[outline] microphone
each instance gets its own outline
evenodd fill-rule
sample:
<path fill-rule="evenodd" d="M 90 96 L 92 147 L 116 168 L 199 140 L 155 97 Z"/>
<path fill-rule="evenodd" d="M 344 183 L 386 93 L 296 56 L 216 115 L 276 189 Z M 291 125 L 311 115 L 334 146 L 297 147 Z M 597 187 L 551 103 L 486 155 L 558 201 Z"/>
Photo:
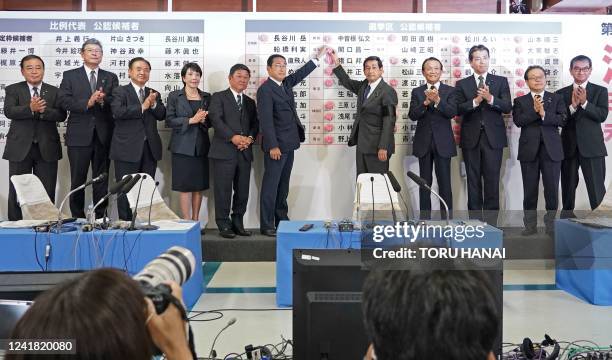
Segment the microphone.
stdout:
<path fill-rule="evenodd" d="M 151 194 L 149 210 L 148 219 L 148 223 L 147 225 L 143 225 L 138 228 L 141 230 L 149 231 L 152 230 L 157 230 L 159 227 L 155 225 L 151 225 L 152 202 L 158 186 L 160 181 L 156 181 L 155 183 L 155 187 Z"/>
<path fill-rule="evenodd" d="M 90 213 L 88 217 L 93 225 L 95 222 L 95 209 L 108 199 L 112 195 L 117 194 L 125 185 L 127 183 L 132 180 L 132 176 L 130 174 L 109 187 L 109 192 L 101 199 L 95 204 Z"/>
<path fill-rule="evenodd" d="M 236 318 L 232 318 L 228 321 L 227 325 L 220 330 L 215 337 L 210 350 L 208 358 L 214 360 L 216 357 L 216 353 L 214 357 L 213 358 L 214 348 L 215 342 L 222 332 L 232 325 L 236 323 Z"/>
<path fill-rule="evenodd" d="M 385 180 L 386 187 L 388 192 L 390 203 L 391 201 L 391 210 L 394 223 L 394 224 L 397 223 L 397 219 L 394 207 L 394 205 L 389 187 L 389 184 L 387 178 L 384 173 L 381 173 L 381 174 Z"/>
<path fill-rule="evenodd" d="M 141 179 L 139 174 L 135 175 L 138 176 L 140 180 L 140 182 L 137 197 L 135 206 L 134 211 L 132 215 L 132 220 L 130 226 L 129 231 L 131 231 L 135 230 L 135 222 L 137 215 L 137 213 L 139 198 L 142 186 L 142 181 L 147 178 L 147 174 L 143 175 L 142 175 Z M 131 189 L 134 185 L 133 185 L 129 188 Z M 127 189 L 126 193 L 129 191 Z"/>
<path fill-rule="evenodd" d="M 132 177 L 131 178 L 127 183 L 124 184 L 124 185 L 118 193 L 118 196 L 127 194 L 139 180 L 140 180 L 141 176 L 140 174 L 139 174 L 132 175 L 127 175 Z"/>
<path fill-rule="evenodd" d="M 62 217 L 62 210 L 68 198 L 74 193 L 81 190 L 90 185 L 104 181 L 109 175 L 105 172 L 95 178 L 90 180 L 83 184 L 72 190 L 65 196 L 60 204 L 58 215 L 58 220 L 56 226 L 56 232 L 61 232 L 62 222 L 63 218 Z M 73 229 L 68 229 L 65 231 L 70 231 Z"/>
<path fill-rule="evenodd" d="M 374 227 L 375 219 L 375 211 L 374 188 L 374 177 L 372 176 L 370 177 L 371 185 L 372 203 L 372 220 L 370 225 L 369 223 L 369 227 L 372 228 Z M 368 227 L 368 225 L 365 226 Z"/>
<path fill-rule="evenodd" d="M 411 179 L 421 187 L 426 189 L 437 197 L 444 206 L 446 211 L 446 222 L 448 226 L 449 224 L 449 209 L 447 204 L 445 200 L 436 192 L 432 189 L 431 188 L 424 179 L 420 177 L 411 171 L 408 171 L 407 176 Z"/>
<path fill-rule="evenodd" d="M 406 209 L 406 213 L 404 215 L 406 219 L 408 218 L 407 213 L 408 211 L 408 207 L 406 202 L 402 195 L 401 191 L 401 187 L 398 181 L 392 172 L 391 170 L 387 171 L 387 176 L 389 179 L 394 190 L 399 196 Z"/>

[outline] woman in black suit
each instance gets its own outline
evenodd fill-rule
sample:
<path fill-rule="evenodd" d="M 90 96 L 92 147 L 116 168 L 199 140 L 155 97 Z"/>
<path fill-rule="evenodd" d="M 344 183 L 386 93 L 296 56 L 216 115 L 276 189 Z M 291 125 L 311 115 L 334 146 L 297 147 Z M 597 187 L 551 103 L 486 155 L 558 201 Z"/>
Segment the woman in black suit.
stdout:
<path fill-rule="evenodd" d="M 184 86 L 183 89 L 171 92 L 168 97 L 166 125 L 173 129 L 170 142 L 169 149 L 172 153 L 172 190 L 180 192 L 180 205 L 183 219 L 198 221 L 202 200 L 202 191 L 209 189 L 209 172 L 208 153 L 210 145 L 208 134 L 209 123 L 207 119 L 210 94 L 202 91 L 198 87 L 201 81 L 202 71 L 199 65 L 195 63 L 186 63 L 180 72 Z"/>

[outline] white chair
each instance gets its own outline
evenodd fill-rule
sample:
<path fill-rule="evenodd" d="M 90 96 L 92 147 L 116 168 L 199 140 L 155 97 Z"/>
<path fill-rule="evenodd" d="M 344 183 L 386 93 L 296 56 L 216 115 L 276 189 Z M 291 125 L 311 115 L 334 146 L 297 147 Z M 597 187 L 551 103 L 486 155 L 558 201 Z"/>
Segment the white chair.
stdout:
<path fill-rule="evenodd" d="M 151 221 L 170 220 L 180 220 L 180 217 L 177 215 L 167 206 L 155 185 L 155 180 L 145 173 L 140 173 L 141 177 L 146 175 L 146 179 L 142 179 L 134 185 L 127 195 L 130 207 L 134 212 L 138 195 L 138 191 L 142 182 L 142 187 L 140 191 L 140 196 L 138 203 L 137 220 L 141 223 L 146 223 L 149 219 L 149 208 L 151 208 Z M 150 207 L 151 201 L 151 196 L 153 196 L 152 204 Z"/>
<path fill-rule="evenodd" d="M 395 192 L 387 175 L 376 173 L 363 173 L 358 176 L 356 186 L 353 213 L 353 219 L 356 221 L 371 221 L 373 209 L 375 220 L 393 220 L 393 216 L 398 220 L 403 220 L 403 214 L 397 193 Z"/>
<path fill-rule="evenodd" d="M 606 191 L 606 193 L 599 206 L 591 212 L 591 214 L 587 217 L 612 217 L 612 183 Z"/>
<path fill-rule="evenodd" d="M 58 219 L 59 211 L 51 201 L 42 183 L 38 177 L 32 174 L 24 174 L 22 175 L 15 175 L 11 176 L 10 180 L 15 188 L 17 199 L 21 207 L 22 215 L 24 220 L 42 220 L 53 221 Z M 64 219 L 69 216 L 63 215 Z"/>

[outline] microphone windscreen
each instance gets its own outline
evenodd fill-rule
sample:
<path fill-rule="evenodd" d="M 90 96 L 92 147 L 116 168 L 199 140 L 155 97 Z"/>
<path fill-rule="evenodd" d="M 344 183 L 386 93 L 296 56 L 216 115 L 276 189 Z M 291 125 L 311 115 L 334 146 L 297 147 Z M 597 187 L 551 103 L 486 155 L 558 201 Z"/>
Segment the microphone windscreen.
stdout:
<path fill-rule="evenodd" d="M 127 176 L 123 178 L 119 181 L 113 185 L 109 187 L 109 193 L 111 194 L 115 194 L 119 192 L 125 185 L 127 183 L 132 180 L 132 175 L 127 175 Z"/>
<path fill-rule="evenodd" d="M 408 171 L 407 176 L 420 186 L 427 186 L 427 184 L 424 179 L 423 179 L 411 171 Z"/>
<path fill-rule="evenodd" d="M 141 179 L 141 175 L 137 174 L 135 175 L 134 175 L 132 179 L 127 183 L 125 185 L 121 190 L 121 193 L 128 193 L 137 182 Z"/>
<path fill-rule="evenodd" d="M 401 187 L 398 181 L 395 177 L 392 171 L 388 171 L 387 174 L 388 177 L 395 192 L 401 192 Z"/>
<path fill-rule="evenodd" d="M 374 178 L 372 175 L 370 178 L 371 183 L 372 182 L 374 182 Z"/>
<path fill-rule="evenodd" d="M 230 326 L 236 323 L 237 319 L 235 318 L 231 318 L 228 323 L 227 326 Z"/>
<path fill-rule="evenodd" d="M 98 176 L 98 181 L 103 181 L 107 179 L 108 175 L 109 174 L 105 172 L 103 173 L 102 174 Z"/>

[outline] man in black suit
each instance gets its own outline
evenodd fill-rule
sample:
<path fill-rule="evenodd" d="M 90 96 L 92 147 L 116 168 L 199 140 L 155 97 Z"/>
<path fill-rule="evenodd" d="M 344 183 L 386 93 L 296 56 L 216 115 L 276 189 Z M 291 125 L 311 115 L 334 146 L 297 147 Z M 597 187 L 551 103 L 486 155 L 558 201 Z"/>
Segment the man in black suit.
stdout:
<path fill-rule="evenodd" d="M 570 60 L 570 73 L 574 79 L 574 83 L 557 91 L 561 95 L 568 106 L 567 111 L 567 124 L 563 129 L 561 135 L 565 157 L 561 165 L 562 210 L 561 217 L 574 217 L 573 211 L 575 206 L 575 193 L 579 181 L 578 168 L 582 169 L 591 208 L 595 210 L 601 202 L 606 192 L 605 181 L 605 158 L 607 154 L 601 124 L 606 121 L 608 114 L 608 93 L 606 88 L 592 83 L 588 81 L 592 70 L 592 64 L 591 59 L 583 55 L 579 55 Z"/>
<path fill-rule="evenodd" d="M 154 178 L 158 161 L 162 158 L 162 149 L 161 140 L 157 128 L 157 122 L 165 119 L 166 110 L 159 93 L 144 85 L 148 82 L 151 69 L 150 63 L 142 57 L 137 57 L 130 60 L 128 72 L 131 82 L 124 86 L 117 87 L 113 93 L 112 111 L 115 121 L 115 125 L 112 137 L 110 151 L 110 159 L 114 160 L 115 174 L 116 181 L 120 181 L 124 175 L 143 172 Z M 118 202 L 119 217 L 124 220 L 131 220 L 131 211 L 126 197 L 119 197 Z"/>
<path fill-rule="evenodd" d="M 511 113 L 512 106 L 508 82 L 506 78 L 489 73 L 489 50 L 483 45 L 475 45 L 469 51 L 469 61 L 475 75 L 459 80 L 456 84 L 456 99 L 458 107 L 458 114 L 462 117 L 461 124 L 461 139 L 460 143 L 466 168 L 468 192 L 468 209 L 471 217 L 483 220 L 496 227 L 499 208 L 499 184 L 503 150 L 507 145 L 506 128 L 502 113 Z"/>
<path fill-rule="evenodd" d="M 118 79 L 115 74 L 98 68 L 103 56 L 102 44 L 97 40 L 92 38 L 85 41 L 81 49 L 81 55 L 84 66 L 64 72 L 60 88 L 60 99 L 62 106 L 69 114 L 65 139 L 70 164 L 71 180 L 71 190 L 86 182 L 90 164 L 93 178 L 97 177 L 103 173 L 108 173 L 110 162 L 108 158 L 110 141 L 113 127 L 113 120 L 110 105 L 112 101 L 112 92 L 118 85 Z M 72 215 L 81 218 L 85 218 L 84 203 L 85 194 L 83 190 L 72 194 L 69 202 Z M 93 200 L 96 204 L 106 193 L 108 188 L 108 179 L 92 185 Z M 97 209 L 97 217 L 102 217 L 104 210 L 103 206 Z"/>
<path fill-rule="evenodd" d="M 544 69 L 540 66 L 531 66 L 524 72 L 524 77 L 531 92 L 515 99 L 513 109 L 513 122 L 522 129 L 519 141 L 518 156 L 521 166 L 524 194 L 523 204 L 525 229 L 521 233 L 525 236 L 535 234 L 537 225 L 537 208 L 540 174 L 542 175 L 546 208 L 546 214 L 544 218 L 547 234 L 552 235 L 554 230 L 553 224 L 558 206 L 558 192 L 561 163 L 564 157 L 559 128 L 565 126 L 566 116 L 566 110 L 562 96 L 545 91 L 546 78 Z"/>
<path fill-rule="evenodd" d="M 432 181 L 432 173 L 434 164 L 440 195 L 448 205 L 450 213 L 452 209 L 452 195 L 450 166 L 452 157 L 457 154 L 451 123 L 452 118 L 457 115 L 457 107 L 455 97 L 454 88 L 440 82 L 443 67 L 441 62 L 436 57 L 430 57 L 423 62 L 422 67 L 423 74 L 427 83 L 412 90 L 409 115 L 410 119 L 417 122 L 413 145 L 413 153 L 419 160 L 419 174 L 431 187 Z M 421 188 L 419 194 L 421 218 L 430 218 L 431 208 L 430 192 Z M 440 206 L 442 218 L 446 218 L 444 207 L 441 202 Z"/>
<path fill-rule="evenodd" d="M 336 66 L 333 71 L 342 86 L 357 95 L 357 116 L 352 127 L 349 139 L 348 146 L 356 146 L 356 160 L 357 176 L 362 173 L 386 173 L 389 169 L 389 160 L 395 150 L 394 131 L 396 116 L 395 110 L 398 102 L 397 95 L 394 89 L 385 82 L 382 77 L 384 71 L 381 59 L 376 56 L 367 57 L 363 64 L 363 69 L 366 79 L 359 81 L 350 79 L 341 65 L 340 61 L 335 52 L 332 52 Z"/>
<path fill-rule="evenodd" d="M 40 179 L 51 201 L 55 202 L 55 194 L 58 160 L 62 158 L 61 145 L 56 123 L 66 120 L 66 112 L 60 107 L 57 88 L 43 82 L 44 74 L 44 61 L 37 55 L 27 55 L 20 62 L 21 72 L 25 81 L 7 86 L 5 90 L 4 111 L 5 116 L 11 120 L 10 128 L 6 138 L 6 143 L 3 159 L 9 160 L 9 176 L 33 173 Z M 8 214 L 9 220 L 14 221 L 22 219 L 21 209 L 17 201 L 15 188 L 9 179 Z"/>
<path fill-rule="evenodd" d="M 250 70 L 245 64 L 236 64 L 230 69 L 228 89 L 213 94 L 209 108 L 209 117 L 215 131 L 208 157 L 212 159 L 215 182 L 214 189 L 216 222 L 222 237 L 232 238 L 237 235 L 244 236 L 250 236 L 251 232 L 244 230 L 243 217 L 246 211 L 248 199 L 251 167 L 253 156 L 251 147 L 259 130 L 255 102 L 244 93 L 250 78 Z M 230 207 L 232 207 L 232 213 L 230 221 Z M 232 188 L 234 193 L 232 206 Z"/>
<path fill-rule="evenodd" d="M 262 146 L 264 153 L 264 173 L 262 181 L 260 203 L 260 229 L 262 234 L 268 236 L 276 236 L 276 228 L 281 220 L 289 220 L 287 199 L 289 191 L 290 177 L 294 159 L 294 151 L 300 147 L 300 143 L 305 141 L 305 129 L 298 116 L 292 88 L 304 79 L 318 67 L 319 60 L 326 48 L 322 47 L 317 56 L 298 69 L 292 75 L 287 76 L 286 61 L 285 57 L 279 54 L 270 55 L 267 61 L 268 80 L 261 85 L 257 92 L 257 110 L 262 136 Z"/>

